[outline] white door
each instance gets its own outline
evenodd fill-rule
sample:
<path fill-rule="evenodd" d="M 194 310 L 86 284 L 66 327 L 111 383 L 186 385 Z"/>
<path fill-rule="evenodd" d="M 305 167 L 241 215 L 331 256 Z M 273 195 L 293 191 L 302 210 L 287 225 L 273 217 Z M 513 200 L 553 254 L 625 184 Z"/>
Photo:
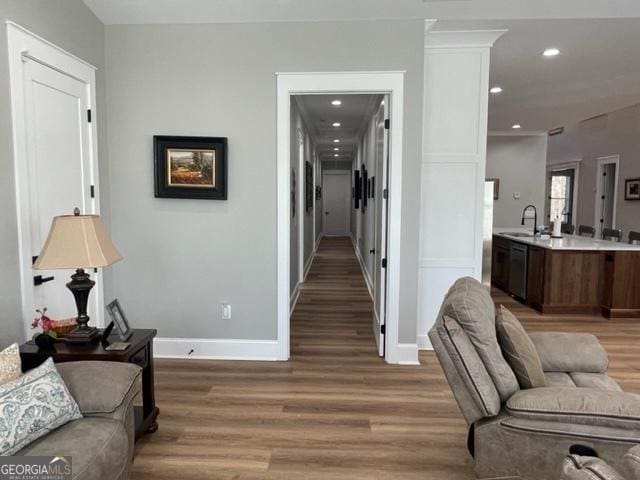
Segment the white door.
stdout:
<path fill-rule="evenodd" d="M 374 202 L 375 214 L 375 264 L 374 307 L 375 313 L 373 321 L 374 334 L 380 357 L 385 355 L 385 336 L 384 332 L 386 320 L 386 305 L 387 297 L 386 278 L 387 268 L 382 262 L 386 262 L 387 254 L 387 229 L 388 203 L 385 197 L 385 191 L 388 187 L 389 155 L 389 131 L 387 122 L 389 109 L 389 99 L 386 95 L 379 107 L 376 116 L 376 175 L 374 187 L 374 196 L 370 201 Z"/>
<path fill-rule="evenodd" d="M 350 192 L 351 184 L 350 171 L 323 171 L 323 234 L 330 236 L 347 236 L 349 232 L 350 208 Z"/>
<path fill-rule="evenodd" d="M 35 271 L 31 268 L 46 239 L 54 216 L 72 214 L 76 206 L 83 213 L 97 213 L 98 207 L 94 180 L 97 176 L 94 149 L 95 133 L 89 112 L 94 84 L 83 81 L 47 65 L 44 61 L 23 56 L 20 68 L 21 79 L 14 77 L 16 66 L 12 67 L 12 98 L 16 148 L 16 167 L 21 266 L 21 278 L 23 313 L 26 335 L 31 336 L 30 322 L 36 315 L 35 310 L 46 307 L 48 315 L 54 319 L 74 318 L 78 315 L 72 294 L 65 286 L 74 270 Z M 88 313 L 94 326 L 102 326 L 102 289 L 101 274 L 90 271 L 96 284 L 89 298 Z M 87 65 L 75 59 L 83 68 Z"/>

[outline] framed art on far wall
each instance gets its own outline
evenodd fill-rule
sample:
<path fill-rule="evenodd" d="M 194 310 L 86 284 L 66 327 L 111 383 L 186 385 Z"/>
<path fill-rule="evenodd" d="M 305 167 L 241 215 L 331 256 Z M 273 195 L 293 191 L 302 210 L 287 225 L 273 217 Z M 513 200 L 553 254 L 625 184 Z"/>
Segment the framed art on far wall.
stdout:
<path fill-rule="evenodd" d="M 305 211 L 308 212 L 313 208 L 313 198 L 314 194 L 313 185 L 313 168 L 310 162 L 306 161 L 305 164 Z"/>
<path fill-rule="evenodd" d="M 164 198 L 203 199 L 227 200 L 227 137 L 158 136 L 154 136 L 155 197 Z"/>
<path fill-rule="evenodd" d="M 631 179 L 625 179 L 625 200 L 640 200 L 640 178 L 635 178 Z"/>

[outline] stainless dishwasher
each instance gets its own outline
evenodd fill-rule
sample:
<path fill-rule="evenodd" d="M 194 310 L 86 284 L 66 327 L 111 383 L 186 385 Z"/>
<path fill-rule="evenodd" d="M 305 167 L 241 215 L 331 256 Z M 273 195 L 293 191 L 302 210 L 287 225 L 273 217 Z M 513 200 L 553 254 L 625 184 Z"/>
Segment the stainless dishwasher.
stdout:
<path fill-rule="evenodd" d="M 509 282 L 509 293 L 514 296 L 522 300 L 526 300 L 527 284 L 527 267 L 528 249 L 527 245 L 514 242 L 511 243 L 510 257 Z"/>

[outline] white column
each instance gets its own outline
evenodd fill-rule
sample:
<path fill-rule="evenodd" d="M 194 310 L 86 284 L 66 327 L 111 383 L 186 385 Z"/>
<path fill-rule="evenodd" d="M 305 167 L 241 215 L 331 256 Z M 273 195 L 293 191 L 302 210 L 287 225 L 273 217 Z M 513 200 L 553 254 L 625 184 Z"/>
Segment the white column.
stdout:
<path fill-rule="evenodd" d="M 421 348 L 429 348 L 427 333 L 434 322 L 444 295 L 452 283 L 459 277 L 468 275 L 481 280 L 482 258 L 483 199 L 485 173 L 490 48 L 505 30 L 477 31 L 429 31 L 434 22 L 427 21 L 425 32 L 423 150 L 422 156 L 418 312 L 418 341 Z"/>

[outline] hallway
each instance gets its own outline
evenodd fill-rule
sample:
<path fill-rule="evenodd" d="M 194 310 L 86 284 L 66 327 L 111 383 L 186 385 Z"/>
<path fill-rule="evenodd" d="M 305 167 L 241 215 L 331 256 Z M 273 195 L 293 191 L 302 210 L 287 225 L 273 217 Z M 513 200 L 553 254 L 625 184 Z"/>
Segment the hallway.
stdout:
<path fill-rule="evenodd" d="M 360 266 L 356 257 L 351 239 L 347 237 L 323 237 L 306 280 L 301 286 L 300 295 L 291 319 L 291 357 L 308 362 L 312 361 L 338 363 L 352 365 L 368 361 L 383 362 L 378 356 L 372 330 L 373 305 L 366 286 Z"/>

